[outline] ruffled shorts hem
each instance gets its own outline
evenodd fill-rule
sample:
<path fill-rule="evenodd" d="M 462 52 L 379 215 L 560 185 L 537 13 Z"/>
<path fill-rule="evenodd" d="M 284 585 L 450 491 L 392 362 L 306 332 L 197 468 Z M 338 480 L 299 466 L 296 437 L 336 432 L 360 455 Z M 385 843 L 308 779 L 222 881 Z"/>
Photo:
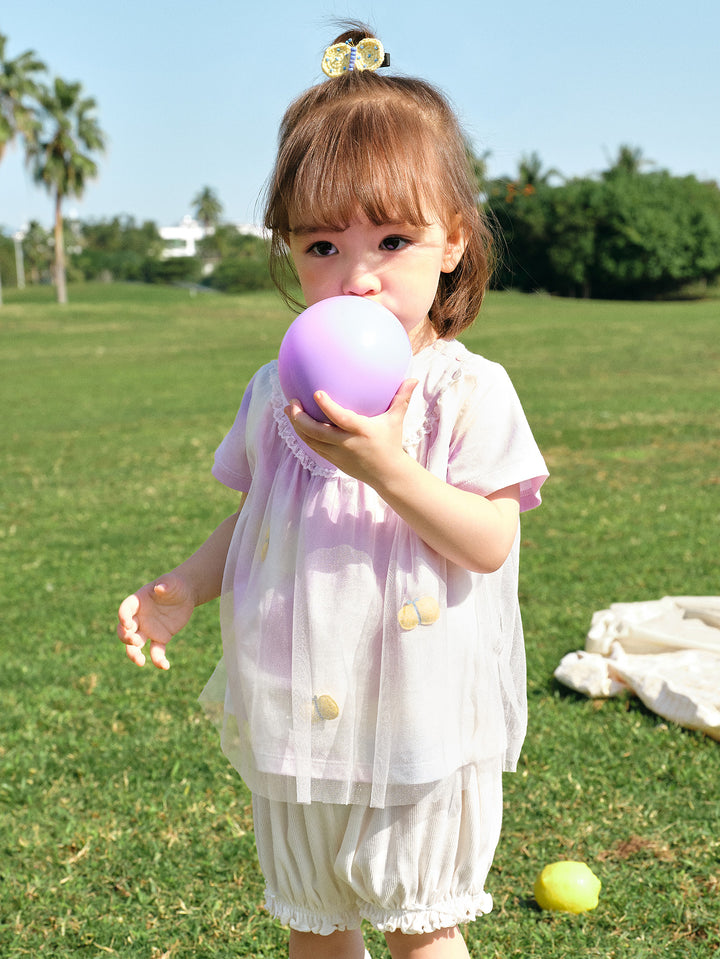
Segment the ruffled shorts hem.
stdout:
<path fill-rule="evenodd" d="M 286 902 L 266 888 L 265 899 L 265 907 L 272 916 L 283 924 L 298 932 L 311 933 L 322 936 L 327 936 L 337 931 L 345 931 L 360 928 L 360 920 L 357 914 L 351 911 L 329 914 L 319 914 L 306 908 Z"/>
<path fill-rule="evenodd" d="M 265 905 L 271 915 L 285 925 L 299 932 L 326 936 L 335 932 L 357 929 L 363 919 L 380 932 L 399 932 L 410 935 L 429 933 L 474 921 L 477 917 L 490 913 L 493 906 L 492 896 L 485 892 L 464 895 L 434 904 L 432 908 L 390 910 L 362 902 L 358 903 L 357 911 L 350 910 L 331 914 L 319 914 L 306 908 L 286 902 L 266 888 Z"/>
<path fill-rule="evenodd" d="M 449 928 L 474 921 L 478 916 L 487 914 L 492 911 L 493 902 L 490 894 L 483 892 L 476 895 L 469 894 L 434 904 L 431 908 L 425 908 L 398 910 L 387 910 L 364 903 L 360 909 L 364 918 L 375 928 L 383 933 L 397 931 L 408 935 L 430 933 L 445 928 Z"/>

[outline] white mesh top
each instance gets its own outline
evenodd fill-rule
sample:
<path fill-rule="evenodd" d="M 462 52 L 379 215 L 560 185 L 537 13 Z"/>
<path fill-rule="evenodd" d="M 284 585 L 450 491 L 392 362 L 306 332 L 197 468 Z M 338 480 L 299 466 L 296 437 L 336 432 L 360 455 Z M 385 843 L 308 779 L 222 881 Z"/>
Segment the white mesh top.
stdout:
<path fill-rule="evenodd" d="M 468 777 L 485 759 L 503 757 L 505 768 L 514 769 L 526 727 L 525 660 L 517 596 L 519 532 L 506 563 L 494 574 L 473 573 L 449 562 L 424 543 L 373 490 L 323 461 L 298 439 L 285 414 L 275 361 L 259 370 L 246 391 L 236 421 L 216 452 L 214 474 L 222 483 L 247 494 L 228 555 L 221 604 L 224 657 L 200 698 L 223 724 L 223 748 L 252 791 L 273 799 L 385 805 L 412 802 L 448 777 Z M 503 367 L 469 352 L 460 342 L 439 340 L 413 357 L 409 376 L 419 380 L 404 421 L 403 448 L 431 472 L 458 487 L 484 495 L 520 483 L 522 511 L 538 505 L 547 471 L 513 387 Z"/>

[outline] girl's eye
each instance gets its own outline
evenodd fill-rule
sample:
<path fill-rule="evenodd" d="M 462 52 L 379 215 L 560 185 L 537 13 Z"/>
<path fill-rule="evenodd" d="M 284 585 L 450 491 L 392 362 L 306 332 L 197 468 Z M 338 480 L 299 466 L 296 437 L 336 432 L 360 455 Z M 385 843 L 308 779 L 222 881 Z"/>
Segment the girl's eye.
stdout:
<path fill-rule="evenodd" d="M 399 236 L 391 236 L 384 238 L 380 245 L 383 250 L 394 252 L 404 248 L 411 241 Z"/>
<path fill-rule="evenodd" d="M 309 247 L 308 252 L 319 257 L 327 257 L 337 252 L 336 246 L 328 241 L 317 241 Z"/>

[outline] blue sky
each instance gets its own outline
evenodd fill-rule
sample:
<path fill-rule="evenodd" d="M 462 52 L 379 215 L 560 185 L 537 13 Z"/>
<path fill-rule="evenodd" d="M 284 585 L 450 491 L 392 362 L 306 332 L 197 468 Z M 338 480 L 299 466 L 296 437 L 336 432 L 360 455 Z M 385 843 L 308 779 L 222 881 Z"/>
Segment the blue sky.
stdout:
<path fill-rule="evenodd" d="M 65 210 L 90 220 L 124 213 L 163 224 L 177 223 L 191 208 L 192 197 L 207 184 L 218 193 L 228 219 L 247 223 L 258 219 L 255 207 L 273 160 L 277 126 L 288 101 L 322 77 L 319 65 L 322 51 L 337 33 L 331 18 L 352 16 L 372 22 L 391 55 L 394 70 L 431 79 L 450 96 L 479 153 L 489 150 L 491 174 L 513 173 L 522 154 L 537 151 L 546 165 L 569 175 L 589 175 L 606 168 L 622 143 L 640 147 L 648 158 L 677 174 L 693 173 L 701 178 L 720 180 L 720 1 L 711 0 L 606 0 L 600 3 L 566 0 L 491 2 L 487 0 L 386 0 L 382 2 L 299 2 L 295 0 L 122 0 L 121 4 L 104 0 L 5 0 L 0 11 L 0 31 L 7 36 L 10 57 L 33 48 L 55 76 L 82 81 L 85 92 L 98 100 L 100 121 L 110 141 L 97 181 L 90 183 L 82 201 L 69 201 Z M 13 231 L 32 219 L 51 225 L 52 200 L 32 183 L 16 147 L 0 165 L 0 225 Z"/>

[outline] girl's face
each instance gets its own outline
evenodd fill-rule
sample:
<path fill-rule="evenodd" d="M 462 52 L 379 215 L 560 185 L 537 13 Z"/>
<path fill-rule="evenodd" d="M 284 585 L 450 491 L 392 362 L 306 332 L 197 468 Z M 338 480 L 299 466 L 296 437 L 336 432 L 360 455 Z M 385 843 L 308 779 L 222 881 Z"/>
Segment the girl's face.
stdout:
<path fill-rule="evenodd" d="M 414 353 L 437 338 L 428 318 L 441 273 L 454 271 L 466 246 L 459 224 L 451 235 L 437 220 L 424 227 L 401 223 L 374 224 L 361 214 L 344 229 L 298 224 L 292 224 L 288 242 L 306 302 L 308 306 L 326 298 L 341 295 L 358 295 L 375 300 L 395 314 L 409 335 Z"/>

